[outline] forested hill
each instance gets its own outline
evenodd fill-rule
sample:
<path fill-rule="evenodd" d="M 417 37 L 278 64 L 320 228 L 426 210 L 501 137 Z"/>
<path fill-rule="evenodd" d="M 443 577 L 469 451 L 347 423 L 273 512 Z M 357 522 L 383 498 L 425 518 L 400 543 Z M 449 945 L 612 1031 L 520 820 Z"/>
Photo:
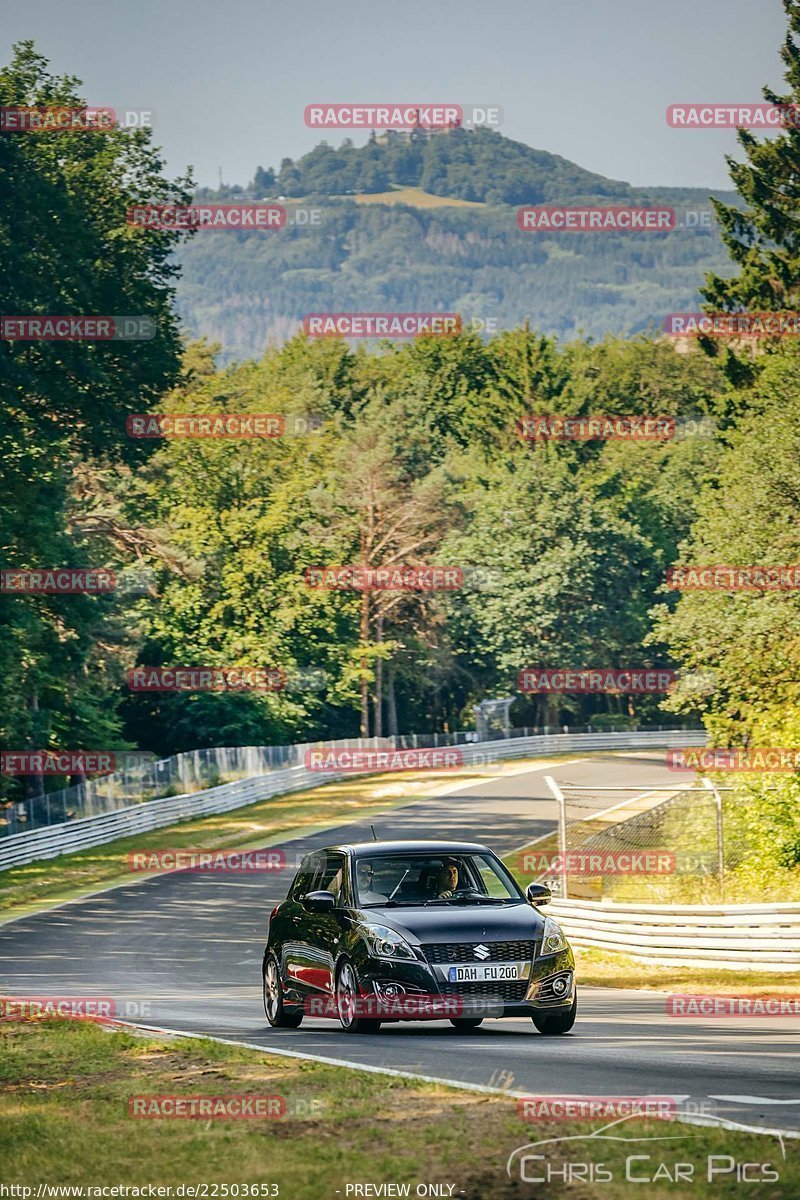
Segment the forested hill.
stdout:
<path fill-rule="evenodd" d="M 278 193 L 292 198 L 313 193 L 328 195 L 383 192 L 393 185 L 420 187 L 433 195 L 490 204 L 516 204 L 569 201 L 583 195 L 625 198 L 633 193 L 628 184 L 607 179 L 554 154 L 535 149 L 486 129 L 444 131 L 407 140 L 397 135 L 379 135 L 362 147 L 355 147 L 348 138 L 337 150 L 324 142 L 296 162 L 284 159 L 276 178 Z"/>
<path fill-rule="evenodd" d="M 527 317 L 536 328 L 568 339 L 578 334 L 630 333 L 661 325 L 665 313 L 697 307 L 697 290 L 707 269 L 725 273 L 729 265 L 710 215 L 709 193 L 701 189 L 639 188 L 589 172 L 563 158 L 481 129 L 443 132 L 411 141 L 382 134 L 359 148 L 346 138 L 338 149 L 324 142 L 295 162 L 285 158 L 278 170 L 258 168 L 250 184 L 199 193 L 205 200 L 286 198 L 290 213 L 316 208 L 315 223 L 301 224 L 303 212 L 285 228 L 268 233 L 199 233 L 180 252 L 183 274 L 178 293 L 179 310 L 189 331 L 223 343 L 225 359 L 259 355 L 268 341 L 281 342 L 294 333 L 307 311 L 447 310 L 486 322 L 488 330 L 515 327 Z M 518 230 L 515 209 L 522 204 L 669 204 L 678 210 L 679 228 L 663 233 L 531 233 Z M 718 193 L 730 203 L 733 193 Z"/>

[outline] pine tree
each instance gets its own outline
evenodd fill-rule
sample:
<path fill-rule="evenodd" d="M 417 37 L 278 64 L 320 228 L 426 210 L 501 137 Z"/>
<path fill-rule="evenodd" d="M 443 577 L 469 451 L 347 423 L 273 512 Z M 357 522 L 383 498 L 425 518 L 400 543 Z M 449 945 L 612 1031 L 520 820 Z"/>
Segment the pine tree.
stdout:
<path fill-rule="evenodd" d="M 782 134 L 763 141 L 746 128 L 738 130 L 738 141 L 746 156 L 744 163 L 727 156 L 730 176 L 746 207 L 742 208 L 712 199 L 724 242 L 740 273 L 728 278 L 708 274 L 702 293 L 709 311 L 795 311 L 800 309 L 800 0 L 782 0 L 788 19 L 788 30 L 780 52 L 786 67 L 784 77 L 790 90 L 782 97 L 765 86 L 763 96 L 770 105 L 788 106 Z M 734 382 L 742 382 L 752 375 L 752 367 L 728 348 L 725 353 L 727 372 Z M 704 349 L 713 354 L 720 352 L 719 342 L 703 339 Z"/>

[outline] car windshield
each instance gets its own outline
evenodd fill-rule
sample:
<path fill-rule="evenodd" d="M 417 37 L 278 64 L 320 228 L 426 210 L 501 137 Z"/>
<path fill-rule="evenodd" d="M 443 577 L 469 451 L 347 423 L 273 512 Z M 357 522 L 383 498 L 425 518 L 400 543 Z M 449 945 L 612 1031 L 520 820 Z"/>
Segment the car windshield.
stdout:
<path fill-rule="evenodd" d="M 356 901 L 359 907 L 477 904 L 496 905 L 517 902 L 524 899 L 520 890 L 502 865 L 490 854 L 454 852 L 450 854 L 426 854 L 414 853 L 367 856 L 356 860 L 354 870 Z"/>

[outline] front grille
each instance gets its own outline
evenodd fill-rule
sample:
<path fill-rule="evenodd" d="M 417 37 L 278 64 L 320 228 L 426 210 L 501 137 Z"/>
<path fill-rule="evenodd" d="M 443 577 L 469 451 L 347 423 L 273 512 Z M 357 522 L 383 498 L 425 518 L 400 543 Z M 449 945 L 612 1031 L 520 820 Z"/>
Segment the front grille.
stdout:
<path fill-rule="evenodd" d="M 461 943 L 445 943 L 423 944 L 422 949 L 428 962 L 432 964 L 498 962 L 521 961 L 531 961 L 534 953 L 534 941 L 518 940 L 516 941 L 492 941 Z M 483 945 L 490 951 L 487 958 L 476 957 L 474 953 L 475 947 Z"/>
<path fill-rule="evenodd" d="M 505 981 L 457 982 L 459 983 L 443 982 L 440 985 L 443 994 L 461 997 L 475 997 L 499 999 L 507 1003 L 518 1003 L 525 999 L 529 980 L 506 980 Z"/>

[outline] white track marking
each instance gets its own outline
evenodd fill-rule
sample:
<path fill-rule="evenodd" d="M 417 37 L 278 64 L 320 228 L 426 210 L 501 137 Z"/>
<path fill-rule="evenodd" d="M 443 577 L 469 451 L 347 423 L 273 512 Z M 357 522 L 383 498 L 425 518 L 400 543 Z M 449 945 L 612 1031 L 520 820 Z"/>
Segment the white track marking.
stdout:
<path fill-rule="evenodd" d="M 113 1026 L 122 1026 L 165 1035 L 241 1046 L 258 1052 L 311 1061 L 371 1073 L 426 1082 L 479 1093 L 508 1096 L 517 1099 L 528 1097 L 531 1093 L 499 1088 L 368 1064 L 355 1063 L 348 1060 L 252 1043 L 235 1039 L 222 1038 L 209 1035 L 122 1021 L 101 1022 Z M 722 1118 L 694 1116 L 678 1116 L 680 1122 L 692 1125 L 724 1128 L 744 1132 L 797 1139 L 800 1135 L 800 1130 L 783 1130 L 752 1126 Z"/>

